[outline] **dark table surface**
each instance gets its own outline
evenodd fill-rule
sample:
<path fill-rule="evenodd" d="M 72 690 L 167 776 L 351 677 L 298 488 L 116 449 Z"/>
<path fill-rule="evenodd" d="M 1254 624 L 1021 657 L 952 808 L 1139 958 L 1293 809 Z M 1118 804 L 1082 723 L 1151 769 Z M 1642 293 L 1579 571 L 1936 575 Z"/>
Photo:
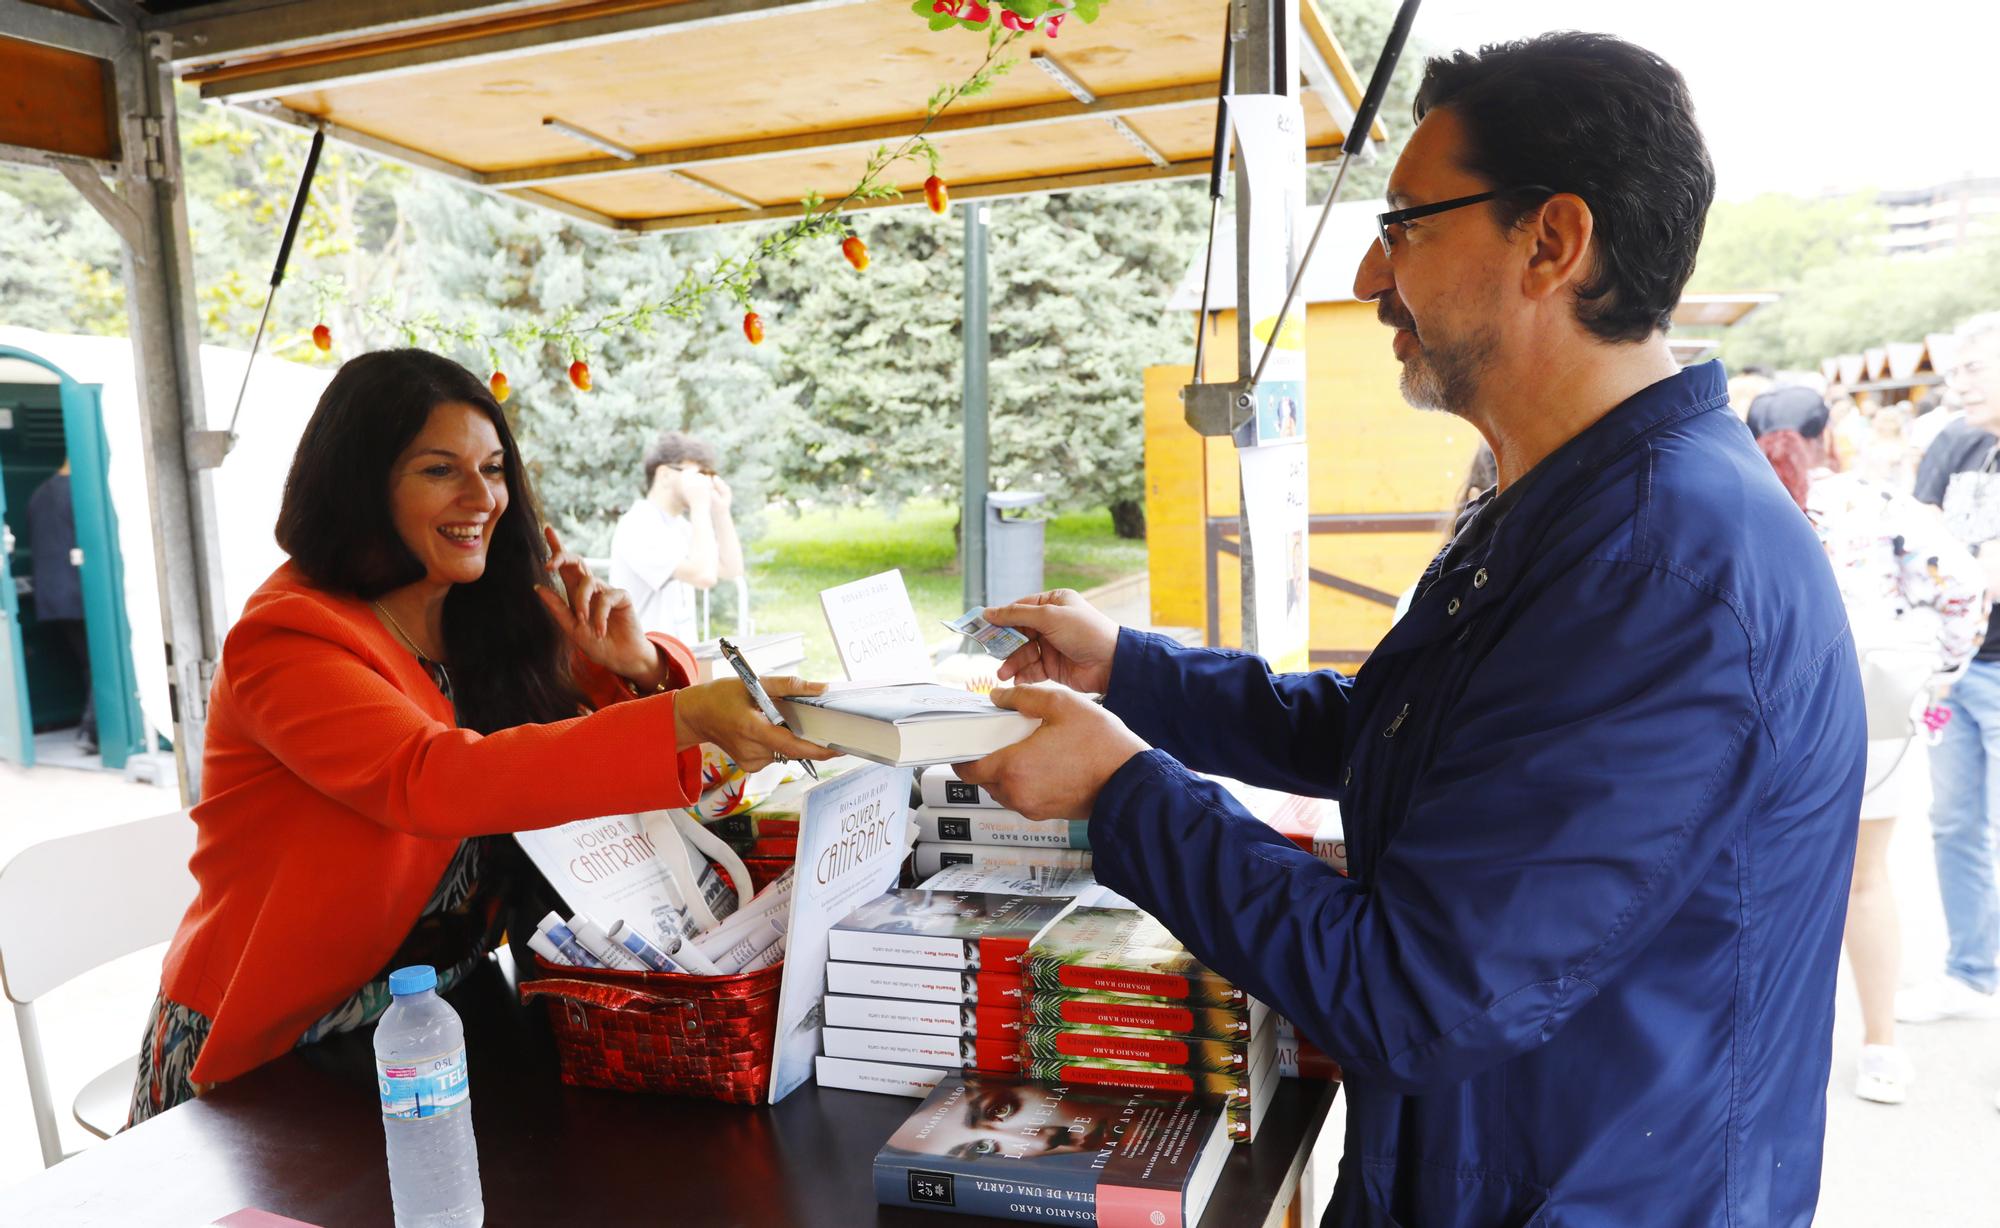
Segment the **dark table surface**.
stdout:
<path fill-rule="evenodd" d="M 465 1021 L 486 1220 L 492 1226 L 572 1224 L 842 1228 L 968 1228 L 1011 1221 L 875 1205 L 871 1164 L 878 1149 L 918 1103 L 910 1098 L 805 1086 L 776 1106 L 747 1108 L 708 1101 L 571 1088 L 560 1083 L 553 1041 L 541 1005 L 520 1006 L 504 964 L 484 967 L 448 996 Z M 250 1206 L 330 1228 L 392 1224 L 383 1135 L 374 1084 L 370 1030 L 292 1053 L 0 1194 L 0 1225 L 117 1224 L 193 1227 Z M 1284 1080 L 1255 1145 L 1235 1147 L 1201 1228 L 1259 1228 L 1294 1195 L 1301 1165 L 1326 1117 L 1336 1090 L 1324 1083 Z"/>

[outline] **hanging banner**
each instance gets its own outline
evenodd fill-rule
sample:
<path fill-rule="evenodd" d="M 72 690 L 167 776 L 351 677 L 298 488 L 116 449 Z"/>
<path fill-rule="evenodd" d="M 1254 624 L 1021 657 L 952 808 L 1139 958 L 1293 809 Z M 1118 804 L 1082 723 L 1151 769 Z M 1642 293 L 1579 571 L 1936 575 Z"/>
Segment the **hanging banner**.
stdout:
<path fill-rule="evenodd" d="M 1255 417 L 1235 437 L 1239 448 L 1303 442 L 1305 434 L 1305 304 L 1303 290 L 1295 297 L 1282 322 L 1277 317 L 1304 251 L 1305 151 L 1303 111 L 1298 99 L 1280 95 L 1239 95 L 1229 99 L 1229 111 L 1242 172 L 1238 187 L 1248 184 L 1247 201 L 1239 200 L 1238 209 L 1248 209 L 1247 314 L 1251 335 L 1249 376 L 1271 342 L 1271 352 L 1256 390 Z"/>
<path fill-rule="evenodd" d="M 1296 672 L 1309 669 L 1309 524 L 1307 500 L 1307 449 L 1300 447 L 1241 448 L 1240 452 L 1243 517 L 1248 538 L 1246 554 L 1256 561 L 1251 579 L 1254 639 L 1244 639 L 1278 671 Z"/>

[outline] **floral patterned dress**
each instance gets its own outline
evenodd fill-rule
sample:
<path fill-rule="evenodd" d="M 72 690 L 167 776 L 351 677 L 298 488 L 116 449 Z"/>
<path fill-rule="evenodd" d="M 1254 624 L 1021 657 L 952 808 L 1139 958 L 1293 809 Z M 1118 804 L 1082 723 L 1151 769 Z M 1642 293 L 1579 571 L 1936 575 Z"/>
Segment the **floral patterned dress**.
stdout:
<path fill-rule="evenodd" d="M 1877 644 L 1911 642 L 1925 633 L 1935 636 L 1940 674 L 1956 671 L 1972 658 L 1985 637 L 1987 619 L 1984 575 L 1969 551 L 1945 530 L 1935 510 L 1892 488 L 1849 473 L 1819 469 L 1809 474 L 1806 512 L 1828 554 L 1861 652 Z"/>

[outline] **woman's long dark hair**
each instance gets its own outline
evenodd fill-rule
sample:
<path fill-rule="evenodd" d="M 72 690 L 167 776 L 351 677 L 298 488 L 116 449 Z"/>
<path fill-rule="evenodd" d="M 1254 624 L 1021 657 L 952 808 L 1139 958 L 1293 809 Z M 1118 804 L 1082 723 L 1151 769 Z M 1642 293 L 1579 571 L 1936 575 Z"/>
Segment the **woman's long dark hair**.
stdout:
<path fill-rule="evenodd" d="M 452 586 L 443 609 L 445 647 L 460 725 L 481 732 L 574 717 L 584 704 L 569 675 L 569 645 L 531 589 L 545 581 L 547 554 L 535 498 L 506 418 L 484 382 L 450 359 L 416 348 L 370 352 L 347 361 L 329 383 L 303 433 L 287 480 L 276 530 L 278 542 L 314 586 L 370 601 L 423 578 L 426 569 L 405 545 L 395 528 L 389 505 L 390 470 L 439 405 L 457 402 L 475 406 L 491 420 L 503 448 L 508 507 L 489 531 L 486 567 L 479 581 Z"/>

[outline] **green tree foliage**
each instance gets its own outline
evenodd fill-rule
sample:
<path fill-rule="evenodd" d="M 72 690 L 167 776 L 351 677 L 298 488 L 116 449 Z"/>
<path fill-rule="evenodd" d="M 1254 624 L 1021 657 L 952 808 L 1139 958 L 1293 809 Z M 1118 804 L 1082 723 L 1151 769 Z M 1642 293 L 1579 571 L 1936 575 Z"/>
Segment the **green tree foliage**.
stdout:
<path fill-rule="evenodd" d="M 1874 206 L 1872 192 L 1810 200 L 1784 194 L 1768 193 L 1747 200 L 1717 202 L 1709 211 L 1696 269 L 1686 290 L 1692 293 L 1792 290 L 1804 277 L 1823 267 L 1880 253 L 1878 238 L 1884 231 L 1883 211 Z"/>
<path fill-rule="evenodd" d="M 1435 50 L 1414 33 L 1402 52 L 1377 116 L 1389 139 L 1385 146 L 1376 146 L 1378 154 L 1372 161 L 1357 161 L 1348 171 L 1340 196 L 1344 200 L 1379 198 L 1385 191 L 1389 174 L 1415 126 L 1413 107 L 1425 60 Z M 1398 6 L 1394 0 L 1300 0 L 1316 4 L 1348 56 L 1364 90 L 1383 49 Z M 1332 185 L 1333 169 L 1325 165 L 1308 169 L 1309 200 L 1315 204 L 1323 202 Z"/>
<path fill-rule="evenodd" d="M 1207 211 L 1198 185 L 1175 184 L 998 202 L 989 207 L 992 473 L 996 487 L 1045 490 L 1059 506 L 1111 506 L 1128 536 L 1141 532 L 1143 367 L 1184 357 L 1190 324 L 1163 312 L 1165 298 L 1201 241 Z M 875 256 L 866 274 L 855 274 L 829 249 L 767 273 L 773 337 L 779 342 L 779 379 L 797 396 L 796 443 L 780 460 L 784 488 L 847 502 L 882 501 L 892 506 L 922 493 L 956 498 L 962 442 L 960 305 L 963 279 L 962 220 L 906 211 L 868 216 L 857 223 Z"/>
<path fill-rule="evenodd" d="M 846 265 L 833 235 L 812 240 L 791 259 L 770 262 L 752 292 L 770 339 L 759 348 L 742 338 L 739 310 L 718 295 L 701 321 L 654 320 L 632 332 L 587 337 L 595 389 L 581 394 L 564 377 L 569 355 L 547 345 L 526 354 L 480 343 L 523 321 L 589 320 L 658 295 L 752 249 L 773 226 L 634 240 L 509 203 L 329 143 L 265 343 L 267 353 L 328 365 L 371 348 L 409 343 L 396 323 L 423 319 L 465 329 L 457 342 L 432 343 L 482 374 L 503 368 L 515 393 L 508 405 L 550 518 L 584 552 L 602 553 L 615 520 L 639 493 L 643 448 L 660 429 L 688 429 L 720 448 L 747 536 L 766 504 L 884 503 L 925 496 L 956 500 L 960 469 L 962 208 L 943 219 L 917 208 L 856 215 L 875 258 L 864 274 Z M 1060 506 L 1114 506 L 1125 532 L 1140 533 L 1143 367 L 1185 357 L 1187 320 L 1164 316 L 1165 297 L 1199 245 L 1207 211 L 1198 184 L 1178 184 L 994 203 L 991 241 L 995 484 L 1047 490 Z M 182 142 L 203 340 L 243 346 L 252 334 L 308 140 L 182 94 Z M 116 239 L 64 181 L 44 172 L 0 172 L 0 314 L 10 321 L 58 330 L 122 332 L 123 292 Z M 311 348 L 310 329 L 321 321 L 333 327 L 332 354 Z M 335 300 L 314 293 L 322 278 L 345 289 Z"/>
<path fill-rule="evenodd" d="M 1884 212 L 1873 204 L 1873 192 L 1813 199 L 1777 194 L 1715 205 L 1708 216 L 1697 269 L 1687 288 L 1690 293 L 1774 291 L 1782 296 L 1722 335 L 1722 358 L 1733 367 L 1762 365 L 1778 369 L 1816 369 L 1823 358 L 1949 330 L 1968 315 L 2000 306 L 2000 235 L 1986 235 L 1956 248 L 1920 255 L 1888 255 L 1880 242 L 1887 232 Z"/>
<path fill-rule="evenodd" d="M 1734 366 L 1761 364 L 1776 368 L 1816 369 L 1823 358 L 1897 341 L 1916 341 L 1933 332 L 1947 332 L 1972 314 L 2000 308 L 2000 238 L 1987 238 L 1956 248 L 1924 255 L 1862 255 L 1824 265 L 1804 275 L 1780 302 L 1762 309 L 1724 337 L 1723 358 Z"/>
<path fill-rule="evenodd" d="M 528 355 L 502 353 L 499 360 L 514 392 L 506 407 L 531 467 L 546 514 L 585 553 L 604 553 L 615 521 L 642 492 L 644 447 L 663 429 L 695 432 L 717 445 L 736 496 L 739 525 L 764 503 L 783 432 L 768 429 L 789 407 L 760 356 L 729 326 L 719 305 L 715 317 L 695 325 L 662 319 L 596 342 L 591 355 L 594 388 L 586 393 L 572 387 L 566 375 L 569 356 L 548 345 Z M 666 244 L 623 240 L 548 214 L 469 194 L 443 181 L 421 180 L 400 191 L 397 202 L 413 247 L 426 257 L 401 279 L 392 301 L 395 316 L 407 319 L 431 312 L 449 320 L 468 319 L 500 333 L 510 319 L 555 319 L 569 312 L 586 317 L 637 301 L 676 281 L 690 262 L 705 265 L 717 247 L 748 246 L 749 235 Z M 488 370 L 490 355 L 468 345 L 452 355 L 477 371 Z M 369 344 L 393 344 L 399 341 L 371 317 L 364 326 Z"/>
<path fill-rule="evenodd" d="M 126 323 L 120 254 L 116 236 L 62 178 L 53 172 L 20 168 L 0 168 L 0 304 L 6 323 L 47 330 L 113 335 L 125 332 Z"/>

